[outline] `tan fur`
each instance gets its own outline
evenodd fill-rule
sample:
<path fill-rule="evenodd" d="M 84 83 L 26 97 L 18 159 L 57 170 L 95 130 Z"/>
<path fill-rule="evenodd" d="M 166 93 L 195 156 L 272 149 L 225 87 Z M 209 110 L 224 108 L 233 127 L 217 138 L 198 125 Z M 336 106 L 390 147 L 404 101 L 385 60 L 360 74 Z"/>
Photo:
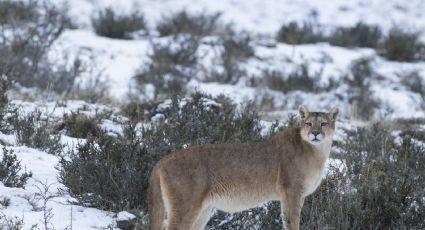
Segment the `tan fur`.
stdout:
<path fill-rule="evenodd" d="M 329 113 L 321 113 L 309 112 L 306 108 L 300 106 L 300 127 L 287 129 L 282 131 L 269 140 L 259 143 L 202 145 L 178 151 L 163 158 L 155 166 L 150 177 L 149 200 L 150 230 L 174 229 L 184 230 L 195 229 L 203 229 L 209 219 L 212 208 L 216 208 L 228 212 L 236 212 L 255 207 L 264 202 L 272 200 L 281 200 L 285 229 L 299 229 L 300 213 L 305 197 L 313 192 L 319 186 L 325 163 L 330 152 L 335 125 L 335 120 L 338 110 L 334 109 Z M 321 141 L 313 142 L 315 131 Z"/>

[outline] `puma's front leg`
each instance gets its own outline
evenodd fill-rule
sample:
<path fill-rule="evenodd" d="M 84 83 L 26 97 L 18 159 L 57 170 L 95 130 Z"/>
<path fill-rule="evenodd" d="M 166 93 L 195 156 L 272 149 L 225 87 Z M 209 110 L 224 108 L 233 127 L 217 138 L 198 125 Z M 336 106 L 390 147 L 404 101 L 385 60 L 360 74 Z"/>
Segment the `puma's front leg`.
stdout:
<path fill-rule="evenodd" d="M 282 198 L 281 203 L 282 217 L 282 221 L 284 225 L 284 229 L 287 230 L 299 230 L 300 221 L 301 209 L 303 205 L 304 201 L 304 197 L 302 197 L 300 192 L 285 192 L 285 193 Z"/>

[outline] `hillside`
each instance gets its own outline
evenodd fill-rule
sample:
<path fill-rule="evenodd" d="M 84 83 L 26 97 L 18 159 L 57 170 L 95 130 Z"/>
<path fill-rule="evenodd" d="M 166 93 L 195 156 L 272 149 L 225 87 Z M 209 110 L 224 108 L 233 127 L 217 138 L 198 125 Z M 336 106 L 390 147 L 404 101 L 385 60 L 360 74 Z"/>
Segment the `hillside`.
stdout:
<path fill-rule="evenodd" d="M 3 159 L 0 163 L 0 229 L 118 229 L 117 220 L 133 219 L 138 229 L 146 228 L 146 188 L 149 171 L 158 159 L 173 150 L 199 144 L 261 141 L 275 133 L 280 128 L 294 126 L 298 107 L 302 104 L 312 110 L 327 111 L 336 105 L 340 110 L 334 147 L 320 191 L 308 201 L 303 216 L 303 228 L 366 228 L 372 226 L 385 230 L 391 220 L 396 228 L 424 228 L 425 205 L 423 199 L 424 174 L 425 104 L 425 33 L 425 1 L 380 0 L 366 1 L 321 0 L 223 1 L 200 0 L 162 1 L 60 0 L 54 1 L 0 1 L 0 73 L 2 77 L 0 86 L 0 141 Z M 268 203 L 259 208 L 233 215 L 215 211 L 208 229 L 279 229 L 279 207 L 274 203 Z M 326 200 L 335 201 L 334 205 L 326 204 Z"/>

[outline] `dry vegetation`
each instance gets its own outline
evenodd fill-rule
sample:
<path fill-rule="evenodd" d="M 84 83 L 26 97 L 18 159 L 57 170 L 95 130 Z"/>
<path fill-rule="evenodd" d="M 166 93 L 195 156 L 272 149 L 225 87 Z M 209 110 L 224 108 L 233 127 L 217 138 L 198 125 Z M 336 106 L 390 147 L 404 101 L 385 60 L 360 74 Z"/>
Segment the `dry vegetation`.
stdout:
<path fill-rule="evenodd" d="M 193 14 L 183 11 L 165 18 L 155 28 L 163 42 L 152 39 L 148 64 L 141 67 L 134 79 L 141 93 L 148 84 L 155 87 L 155 101 L 141 102 L 136 100 L 121 106 L 121 114 L 126 117 L 122 134 L 108 133 L 100 127 L 101 122 L 111 118 L 102 115 L 91 117 L 79 111 L 66 115 L 58 121 L 43 117 L 40 110 L 24 115 L 18 110 L 10 107 L 6 92 L 13 81 L 13 86 L 33 87 L 43 91 L 51 90 L 64 98 L 79 98 L 95 103 L 105 98 L 106 85 L 98 80 L 90 88 L 79 88 L 74 81 L 85 71 L 84 64 L 78 57 L 70 65 L 51 63 L 47 57 L 52 44 L 71 23 L 62 10 L 33 0 L 28 3 L 3 0 L 0 4 L 0 26 L 3 31 L 12 31 L 13 36 L 0 36 L 0 127 L 2 132 L 16 135 L 17 144 L 39 149 L 60 157 L 60 181 L 68 188 L 67 192 L 77 199 L 79 204 L 112 211 L 135 210 L 142 213 L 146 211 L 146 192 L 150 170 L 158 159 L 175 150 L 198 144 L 260 141 L 275 133 L 276 126 L 272 126 L 267 136 L 261 136 L 260 118 L 251 104 L 239 107 L 225 96 L 213 97 L 198 92 L 187 97 L 186 85 L 192 79 L 218 82 L 224 84 L 238 84 L 242 78 L 249 78 L 243 64 L 255 56 L 255 48 L 250 33 L 236 31 L 220 21 L 220 14 Z M 425 140 L 424 132 L 416 129 L 423 121 L 404 120 L 391 127 L 379 124 L 347 132 L 346 142 L 340 144 L 332 157 L 343 162 L 341 166 L 331 167 L 318 191 L 308 198 L 302 213 L 302 229 L 425 229 L 425 196 L 425 150 L 416 140 Z M 387 35 L 376 26 L 360 23 L 350 28 L 336 28 L 328 34 L 324 33 L 321 26 L 314 22 L 296 23 L 283 24 L 277 34 L 276 41 L 292 44 L 327 42 L 335 46 L 372 48 L 389 60 L 412 62 L 425 59 L 425 48 L 417 33 L 394 27 Z M 354 116 L 366 120 L 371 118 L 379 104 L 371 95 L 371 82 L 378 78 L 369 59 L 362 58 L 353 62 L 340 83 L 349 86 L 348 94 L 339 98 L 356 108 Z M 317 84 L 320 73 L 312 74 L 307 62 L 288 74 L 266 69 L 260 79 L 251 80 L 251 87 L 264 86 L 272 90 L 286 94 L 296 91 L 320 93 L 336 89 L 338 85 L 332 82 L 325 86 Z M 235 214 L 216 212 L 209 223 L 210 229 L 281 229 L 279 203 L 272 202 L 255 209 Z M 123 16 L 109 8 L 98 12 L 92 20 L 97 35 L 120 39 L 131 39 L 134 32 L 148 30 L 144 16 L 137 11 Z M 32 173 L 24 172 L 12 150 L 5 148 L 0 167 L 0 181 L 6 186 L 23 187 Z M 424 98 L 425 84 L 419 73 L 413 71 L 401 76 L 403 87 Z M 220 51 L 216 58 L 220 71 L 204 68 L 199 50 L 202 45 L 218 46 Z M 64 147 L 60 142 L 60 135 L 86 139 L 74 151 L 64 152 Z M 22 229 L 21 219 L 6 218 L 0 214 L 0 228 Z M 140 214 L 139 228 L 147 228 L 144 216 Z M 173 98 L 167 108 L 159 106 L 166 98 Z M 294 116 L 286 127 L 296 125 Z M 391 134 L 393 130 L 402 131 L 398 137 Z M 195 77 L 204 74 L 204 79 Z M 141 122 L 149 125 L 140 127 Z M 53 64 L 58 68 L 49 68 Z"/>

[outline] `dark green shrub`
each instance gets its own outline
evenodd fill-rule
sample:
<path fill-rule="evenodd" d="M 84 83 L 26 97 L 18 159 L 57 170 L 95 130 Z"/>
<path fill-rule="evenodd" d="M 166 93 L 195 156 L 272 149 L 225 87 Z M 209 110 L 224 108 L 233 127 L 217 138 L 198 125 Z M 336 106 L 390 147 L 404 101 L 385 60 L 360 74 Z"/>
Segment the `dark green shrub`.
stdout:
<path fill-rule="evenodd" d="M 401 78 L 401 82 L 405 87 L 406 85 L 407 89 L 422 96 L 422 98 L 425 98 L 425 82 L 422 77 L 418 71 L 409 71 L 411 72 L 402 73 L 397 75 Z"/>
<path fill-rule="evenodd" d="M 199 46 L 199 40 L 194 37 L 180 37 L 165 44 L 157 43 L 152 43 L 153 52 L 150 56 L 150 64 L 137 75 L 135 77 L 137 81 L 140 85 L 152 84 L 155 88 L 155 93 L 156 97 L 163 97 L 168 95 L 183 94 L 185 91 L 186 84 L 189 80 L 189 79 L 195 75 L 198 59 L 197 51 Z"/>
<path fill-rule="evenodd" d="M 317 190 L 312 194 L 306 198 L 304 204 L 301 215 L 301 229 L 357 229 L 355 228 L 351 228 L 349 220 L 354 218 L 348 210 L 347 205 L 353 199 L 351 194 L 349 194 L 349 187 L 346 183 L 345 171 L 333 166 L 331 166 L 326 176 Z"/>
<path fill-rule="evenodd" d="M 395 127 L 394 129 L 401 131 L 399 135 L 403 138 L 411 138 L 415 140 L 421 141 L 425 141 L 425 131 L 421 128 L 425 123 L 425 118 L 421 118 L 417 117 L 418 118 L 399 118 L 390 122 L 390 127 Z"/>
<path fill-rule="evenodd" d="M 159 102 L 153 103 L 155 102 L 148 102 L 130 101 L 129 103 L 125 104 L 121 107 L 121 113 L 126 117 L 133 121 L 137 122 L 141 121 L 145 122 L 151 120 L 152 116 L 156 114 L 156 109 L 159 103 Z"/>
<path fill-rule="evenodd" d="M 222 41 L 223 49 L 224 47 L 223 59 L 232 59 L 242 61 L 254 56 L 255 54 L 254 49 L 250 43 L 251 43 L 251 39 L 249 35 L 247 34 L 240 34 L 240 35 L 228 37 L 229 38 L 223 38 Z"/>
<path fill-rule="evenodd" d="M 40 149 L 54 155 L 60 155 L 62 152 L 64 146 L 60 142 L 60 135 L 51 135 L 51 132 L 49 130 L 49 121 L 42 118 L 42 113 L 37 110 L 26 115 L 22 117 L 19 114 L 19 110 L 16 109 L 12 117 L 10 117 L 8 121 L 12 126 L 15 133 L 17 142 L 21 145 L 25 145 L 29 147 Z"/>
<path fill-rule="evenodd" d="M 383 37 L 381 29 L 377 26 L 367 25 L 359 21 L 355 26 L 346 28 L 342 27 L 336 28 L 332 33 L 328 39 L 330 44 L 338 46 L 351 47 L 364 47 L 377 48 L 381 41 Z"/>
<path fill-rule="evenodd" d="M 310 22 L 305 22 L 302 24 L 295 22 L 291 22 L 288 24 L 284 24 L 278 32 L 277 36 L 276 41 L 291 44 L 300 44 L 313 43 L 322 42 L 326 40 L 320 29 L 317 25 Z"/>
<path fill-rule="evenodd" d="M 167 106 L 163 105 L 157 110 L 162 116 L 163 120 L 155 120 L 150 127 L 139 130 L 132 125 L 126 126 L 123 137 L 110 136 L 105 133 L 99 133 L 97 137 L 90 136 L 87 142 L 79 145 L 76 152 L 70 153 L 69 158 L 62 158 L 61 163 L 60 181 L 68 188 L 71 195 L 75 197 L 83 204 L 109 210 L 128 210 L 133 208 L 146 209 L 146 192 L 148 185 L 148 177 L 151 169 L 157 160 L 163 156 L 175 150 L 199 144 L 241 142 L 261 140 L 259 119 L 257 114 L 246 109 L 241 111 L 237 110 L 235 104 L 225 97 L 219 97 L 214 99 L 198 93 L 186 99 L 173 98 Z M 139 131 L 142 138 L 137 137 Z"/>
<path fill-rule="evenodd" d="M 0 180 L 5 186 L 10 187 L 20 187 L 20 188 L 24 187 L 28 179 L 32 176 L 32 172 L 26 172 L 26 171 L 20 175 L 19 174 L 22 169 L 21 164 L 21 163 L 13 152 L 13 150 L 9 150 L 5 147 L 3 147 L 3 152 L 2 161 L 0 161 Z"/>
<path fill-rule="evenodd" d="M 395 27 L 390 30 L 383 43 L 383 47 L 381 53 L 384 57 L 390 60 L 405 62 L 409 62 L 421 60 L 425 60 L 425 46 L 419 39 L 421 33 L 415 32 L 411 32 L 406 30 L 399 27 Z"/>
<path fill-rule="evenodd" d="M 50 69 L 46 66 L 49 64 L 50 68 L 52 63 L 47 63 L 43 64 L 42 68 L 40 68 L 40 74 L 44 74 L 44 79 L 40 79 L 40 82 L 36 84 L 39 88 L 44 89 L 51 90 L 61 95 L 67 96 L 71 93 L 75 86 L 76 79 L 82 75 L 80 74 L 87 70 L 83 62 L 78 56 L 73 61 L 71 65 L 67 65 L 66 63 L 55 63 L 55 67 L 54 70 Z M 43 82 L 43 80 L 46 81 L 48 82 Z"/>
<path fill-rule="evenodd" d="M 2 207 L 6 207 L 6 208 L 10 206 L 11 202 L 10 198 L 6 197 L 4 197 L 2 198 L 4 199 L 0 200 L 0 204 Z"/>
<path fill-rule="evenodd" d="M 251 38 L 247 35 L 243 36 L 234 36 L 230 38 L 223 40 L 224 51 L 221 56 L 222 63 L 224 71 L 224 75 L 225 79 L 221 82 L 235 84 L 242 77 L 247 74 L 245 72 L 239 65 L 239 63 L 249 58 L 254 56 L 254 49 L 250 44 Z"/>
<path fill-rule="evenodd" d="M 208 76 L 208 81 L 217 81 L 222 83 L 233 84 L 237 83 L 241 77 L 246 76 L 246 71 L 240 66 L 242 61 L 243 62 L 249 58 L 254 57 L 255 53 L 254 47 L 250 44 L 252 40 L 248 34 L 240 34 L 227 37 L 222 37 L 219 44 L 223 46 L 223 51 L 220 58 L 221 63 L 222 71 L 213 71 L 209 77 Z"/>
<path fill-rule="evenodd" d="M 254 208 L 247 211 L 240 212 L 231 214 L 218 211 L 213 216 L 209 221 L 206 229 L 210 229 L 231 230 L 235 229 L 239 230 L 250 229 L 263 229 L 278 230 L 282 229 L 282 224 L 280 216 L 280 206 L 279 202 L 269 202 L 264 204 L 260 207 Z"/>
<path fill-rule="evenodd" d="M 348 91 L 348 101 L 353 107 L 352 115 L 358 118 L 366 120 L 370 119 L 374 113 L 374 111 L 378 106 L 378 101 L 372 97 L 373 94 L 370 89 L 371 83 L 372 80 L 378 76 L 373 70 L 371 66 L 371 60 L 366 58 L 362 58 L 352 62 L 350 68 L 350 73 L 343 77 L 343 81 L 349 86 Z"/>
<path fill-rule="evenodd" d="M 374 226 L 379 226 L 383 229 L 394 228 L 420 229 L 425 227 L 425 223 L 423 219 L 425 215 L 425 202 L 423 198 L 425 194 L 423 188 L 425 184 L 425 162 L 424 147 L 420 144 L 413 141 L 409 136 L 402 139 L 401 144 L 397 144 L 389 131 L 384 129 L 377 124 L 368 129 L 360 129 L 357 134 L 349 139 L 343 153 L 346 157 L 348 175 L 352 185 L 357 191 L 357 204 L 361 209 L 356 210 L 354 223 L 357 222 L 359 227 Z"/>
<path fill-rule="evenodd" d="M 143 15 L 139 11 L 134 11 L 127 15 L 117 15 L 113 8 L 107 8 L 102 10 L 97 13 L 97 17 L 92 18 L 92 24 L 95 30 L 96 34 L 107 37 L 111 38 L 126 39 L 131 39 L 130 33 L 141 30 L 146 30 L 146 22 Z"/>
<path fill-rule="evenodd" d="M 176 149 L 180 149 L 187 146 L 203 144 L 224 143 L 238 143 L 262 139 L 260 133 L 261 129 L 258 115 L 254 112 L 250 111 L 250 106 L 245 107 L 241 112 L 236 109 L 236 105 L 231 102 L 231 100 L 223 96 L 213 99 L 200 93 L 194 93 L 189 100 L 179 100 L 176 96 L 171 100 L 171 106 L 162 111 L 157 111 L 164 117 L 164 121 L 145 131 L 150 133 L 151 138 L 145 140 L 147 145 L 155 149 L 155 154 L 161 154 L 168 153 Z M 156 143 L 166 142 L 160 145 Z"/>
<path fill-rule="evenodd" d="M 309 72 L 309 68 L 307 63 L 302 63 L 304 64 L 299 65 L 296 70 L 286 75 L 280 72 L 274 71 L 269 71 L 267 70 L 262 73 L 264 74 L 263 78 L 265 81 L 266 86 L 273 90 L 280 91 L 284 93 L 288 93 L 289 92 L 298 90 L 308 92 L 315 92 L 320 91 L 320 88 L 317 83 L 318 83 L 320 78 L 320 74 L 315 74 L 313 77 Z"/>
<path fill-rule="evenodd" d="M 0 4 L 0 25 L 7 25 L 11 23 L 18 21 L 29 21 L 34 19 L 37 17 L 36 6 L 37 6 L 36 1 L 31 0 L 26 3 L 27 2 L 17 1 L 1 1 Z"/>
<path fill-rule="evenodd" d="M 66 16 L 63 9 L 59 9 L 53 4 L 43 1 L 23 1 L 19 2 L 7 0 L 0 3 L 0 11 L 6 10 L 5 17 L 7 19 L 2 29 L 9 35 L 0 37 L 0 68 L 4 74 L 8 75 L 9 80 L 15 81 L 25 87 L 37 87 L 44 90 L 49 89 L 62 93 L 72 87 L 80 67 L 76 58 L 76 65 L 70 67 L 65 64 L 59 65 L 54 65 L 47 59 L 47 54 L 52 44 L 69 24 L 69 20 Z"/>
<path fill-rule="evenodd" d="M 1 72 L 1 69 L 0 71 L 0 129 L 1 131 L 5 131 L 6 130 L 6 126 L 4 118 L 5 113 L 7 112 L 8 104 L 7 90 L 8 90 L 10 83 L 7 79 Z"/>
<path fill-rule="evenodd" d="M 69 92 L 66 96 L 67 99 L 82 100 L 92 104 L 101 103 L 106 104 L 110 104 L 111 102 L 109 95 L 110 84 L 105 80 L 101 77 L 102 71 L 96 69 L 96 67 L 91 68 L 84 68 L 85 73 L 88 73 L 90 77 L 83 82 L 79 82 L 79 84 L 75 84 L 73 88 Z"/>
<path fill-rule="evenodd" d="M 70 153 L 69 159 L 61 158 L 61 169 L 60 178 L 61 182 L 67 186 L 71 195 L 75 197 L 83 204 L 107 210 L 127 210 L 131 208 L 138 208 L 145 202 L 146 196 L 144 192 L 147 188 L 147 179 L 152 162 L 152 158 L 141 144 L 140 139 L 133 135 L 125 137 L 113 137 L 101 132 L 96 137 L 90 136 L 86 143 L 78 145 L 76 152 Z"/>
<path fill-rule="evenodd" d="M 71 137 L 78 138 L 86 138 L 91 135 L 93 136 L 97 135 L 98 132 L 100 132 L 98 125 L 101 121 L 102 117 L 97 117 L 97 116 L 93 118 L 87 116 L 79 111 L 75 112 L 71 112 L 71 114 L 65 114 L 63 118 L 63 123 L 61 126 L 61 130 L 63 127 L 66 131 L 66 134 Z"/>
<path fill-rule="evenodd" d="M 219 18 L 221 15 L 220 13 L 210 14 L 190 14 L 184 10 L 169 17 L 165 17 L 162 22 L 157 25 L 157 29 L 160 35 L 161 36 L 165 36 L 181 34 L 188 34 L 196 36 L 206 36 L 211 35 L 216 32 L 219 26 L 218 23 Z"/>

